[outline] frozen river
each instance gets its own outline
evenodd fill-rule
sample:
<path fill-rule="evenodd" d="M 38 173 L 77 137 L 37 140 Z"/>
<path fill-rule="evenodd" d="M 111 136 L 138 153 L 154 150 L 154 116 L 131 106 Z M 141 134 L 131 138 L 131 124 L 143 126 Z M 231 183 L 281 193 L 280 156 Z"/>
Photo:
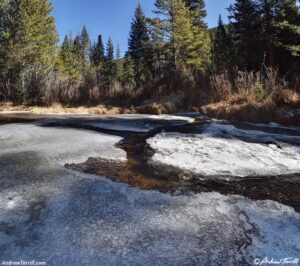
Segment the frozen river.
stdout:
<path fill-rule="evenodd" d="M 229 124 L 225 122 L 197 119 L 185 116 L 165 116 L 123 115 L 111 117 L 87 116 L 47 116 L 39 117 L 28 114 L 18 115 L 5 114 L 0 117 L 0 206 L 0 261 L 45 261 L 49 265 L 212 265 L 250 265 L 267 257 L 276 260 L 300 257 L 300 128 L 272 125 Z"/>

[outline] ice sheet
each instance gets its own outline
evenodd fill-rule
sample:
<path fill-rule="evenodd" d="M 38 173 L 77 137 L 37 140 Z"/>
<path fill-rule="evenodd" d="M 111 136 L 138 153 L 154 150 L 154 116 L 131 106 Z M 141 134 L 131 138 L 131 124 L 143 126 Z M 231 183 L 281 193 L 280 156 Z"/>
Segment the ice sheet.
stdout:
<path fill-rule="evenodd" d="M 113 183 L 104 178 L 75 172 L 62 167 L 64 163 L 84 160 L 94 154 L 115 159 L 124 159 L 124 153 L 112 146 L 120 138 L 82 130 L 59 128 L 45 128 L 30 124 L 14 124 L 0 127 L 0 260 L 46 261 L 47 265 L 74 266 L 88 265 L 92 266 L 105 265 L 236 265 L 253 264 L 253 258 L 266 256 L 276 259 L 300 256 L 300 215 L 290 208 L 271 201 L 254 201 L 238 196 L 223 196 L 217 193 L 205 193 L 187 196 L 173 196 L 153 191 L 143 191 L 120 184 Z M 177 135 L 179 141 L 183 136 Z"/>
<path fill-rule="evenodd" d="M 293 142 L 297 144 L 300 140 L 300 136 L 293 136 L 267 133 L 260 131 L 248 131 L 240 129 L 230 125 L 214 124 L 205 126 L 203 134 L 160 133 L 147 141 L 156 151 L 153 160 L 167 164 L 190 170 L 203 175 L 222 175 L 237 176 L 274 175 L 287 174 L 300 172 L 300 148 L 286 143 L 281 143 L 282 149 L 278 148 L 275 141 Z M 262 143 L 252 143 L 258 141 Z"/>

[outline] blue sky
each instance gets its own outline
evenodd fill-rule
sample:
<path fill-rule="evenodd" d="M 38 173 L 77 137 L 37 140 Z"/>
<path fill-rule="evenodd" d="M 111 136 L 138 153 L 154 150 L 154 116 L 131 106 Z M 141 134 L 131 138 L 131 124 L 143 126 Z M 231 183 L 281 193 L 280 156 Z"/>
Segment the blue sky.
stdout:
<path fill-rule="evenodd" d="M 91 38 L 95 40 L 98 34 L 102 33 L 105 43 L 109 35 L 111 36 L 115 44 L 119 43 L 119 44 L 123 54 L 127 48 L 127 40 L 130 28 L 131 21 L 134 13 L 135 8 L 140 1 L 147 16 L 151 16 L 154 5 L 153 6 L 154 0 L 73 0 L 52 0 L 54 9 L 53 13 L 56 19 L 57 26 L 61 41 L 64 35 L 71 32 L 74 35 L 80 32 L 83 25 L 87 26 Z M 206 0 L 208 15 L 206 21 L 210 27 L 217 25 L 218 14 L 222 14 L 225 22 L 228 15 L 226 9 L 234 0 Z"/>

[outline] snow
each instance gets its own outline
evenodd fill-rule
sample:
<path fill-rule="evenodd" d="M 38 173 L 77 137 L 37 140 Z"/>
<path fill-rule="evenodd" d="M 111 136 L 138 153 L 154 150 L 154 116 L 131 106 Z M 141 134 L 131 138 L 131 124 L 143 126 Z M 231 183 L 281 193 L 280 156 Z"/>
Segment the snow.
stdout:
<path fill-rule="evenodd" d="M 150 139 L 148 139 L 148 143 L 155 149 L 155 154 L 153 160 L 166 164 L 179 167 L 188 170 L 207 176 L 214 176 L 218 175 L 225 176 L 238 176 L 242 177 L 249 176 L 277 175 L 295 173 L 300 172 L 300 148 L 296 145 L 294 146 L 286 143 L 291 143 L 300 144 L 300 137 L 296 136 L 268 133 L 256 130 L 248 131 L 236 128 L 232 125 L 217 124 L 213 124 L 205 126 L 202 134 L 161 133 Z M 283 150 L 274 145 L 260 144 L 263 143 L 272 143 L 273 140 L 281 143 Z M 254 143 L 258 141 L 262 143 Z"/>
<path fill-rule="evenodd" d="M 66 163 L 85 161 L 90 155 L 119 160 L 125 159 L 125 153 L 113 146 L 121 138 L 83 130 L 60 128 L 47 128 L 32 124 L 12 124 L 0 126 L 0 260 L 46 261 L 48 265 L 75 266 L 88 265 L 92 266 L 103 265 L 238 265 L 253 264 L 254 258 L 267 256 L 275 259 L 300 256 L 300 215 L 291 208 L 271 201 L 255 201 L 234 195 L 224 196 L 217 193 L 208 193 L 173 196 L 155 191 L 145 191 L 129 187 L 124 184 L 113 183 L 105 178 L 72 171 L 62 167 Z M 183 136 L 177 135 L 178 141 Z"/>

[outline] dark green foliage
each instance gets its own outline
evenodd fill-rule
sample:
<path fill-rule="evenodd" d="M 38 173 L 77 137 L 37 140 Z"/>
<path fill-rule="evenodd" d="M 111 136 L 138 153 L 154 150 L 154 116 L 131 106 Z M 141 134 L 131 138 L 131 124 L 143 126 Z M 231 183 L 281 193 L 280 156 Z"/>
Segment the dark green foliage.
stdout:
<path fill-rule="evenodd" d="M 137 9 L 136 7 L 134 18 L 132 22 L 131 27 L 130 34 L 128 42 L 128 53 L 134 62 L 135 80 L 140 86 L 148 80 L 150 68 L 149 57 L 149 44 L 150 38 L 148 33 L 147 22 L 144 13 L 140 4 L 139 3 Z"/>
<path fill-rule="evenodd" d="M 228 27 L 226 28 L 222 20 L 222 18 L 220 14 L 218 22 L 218 26 L 215 31 L 214 33 L 213 50 L 213 66 L 218 72 L 226 69 L 229 68 L 232 62 L 231 57 L 232 59 L 232 54 L 231 37 L 229 33 Z"/>
<path fill-rule="evenodd" d="M 105 48 L 100 34 L 93 46 L 85 25 L 80 34 L 74 37 L 66 35 L 61 45 L 57 50 L 57 36 L 54 19 L 51 15 L 52 7 L 48 0 L 0 0 L 0 100 L 10 100 L 28 103 L 49 103 L 52 99 L 66 103 L 99 103 L 126 97 L 132 98 L 132 102 L 137 103 L 152 97 L 158 97 L 172 93 L 183 95 L 187 102 L 196 102 L 189 99 L 194 92 L 203 102 L 208 96 L 209 90 L 207 86 L 211 72 L 230 80 L 232 89 L 239 89 L 237 82 L 240 71 L 262 72 L 260 80 L 256 83 L 255 92 L 257 99 L 263 99 L 266 95 L 269 75 L 266 66 L 278 70 L 279 78 L 283 77 L 299 87 L 300 49 L 300 12 L 295 0 L 236 0 L 229 8 L 230 24 L 224 25 L 220 16 L 217 28 L 208 30 L 204 20 L 206 13 L 204 0 L 155 0 L 155 18 L 146 18 L 140 4 L 136 8 L 130 31 L 128 42 L 128 50 L 123 58 L 119 46 L 116 50 L 110 37 Z M 228 86 L 224 79 L 215 77 L 215 83 Z M 126 99 L 127 104 L 131 100 Z"/>
<path fill-rule="evenodd" d="M 295 0 L 236 0 L 236 2 L 229 7 L 233 41 L 232 47 L 235 47 L 235 64 L 241 68 L 245 68 L 251 70 L 259 70 L 263 64 L 268 67 L 279 68 L 282 73 L 286 72 L 291 65 L 299 62 L 300 50 L 300 12 Z"/>
<path fill-rule="evenodd" d="M 199 28 L 202 28 L 207 27 L 205 23 L 204 24 L 204 19 L 207 15 L 207 13 L 205 7 L 205 1 L 203 0 L 184 0 L 186 4 L 192 12 L 193 20 L 193 24 Z"/>
<path fill-rule="evenodd" d="M 264 35 L 265 61 L 266 66 L 275 66 L 281 69 L 287 68 L 293 62 L 295 62 L 295 58 L 300 57 L 300 13 L 295 0 L 260 0 L 260 3 L 262 15 L 262 23 L 264 27 L 263 37 Z"/>
<path fill-rule="evenodd" d="M 106 85 L 111 85 L 113 81 L 115 81 L 117 77 L 117 68 L 115 59 L 114 54 L 114 46 L 111 37 L 109 37 L 108 40 L 106 48 L 105 60 L 104 69 L 104 76 Z"/>
<path fill-rule="evenodd" d="M 7 97 L 21 101 L 25 100 L 32 103 L 37 103 L 43 101 L 43 98 L 51 88 L 52 73 L 55 61 L 57 35 L 54 18 L 51 16 L 52 6 L 48 0 L 3 0 L 0 5 L 1 14 L 0 25 L 1 29 L 0 38 L 0 51 L 2 60 L 0 70 L 0 82 L 4 88 L 1 93 Z"/>
<path fill-rule="evenodd" d="M 122 78 L 122 82 L 124 85 L 135 86 L 135 77 L 134 66 L 134 62 L 131 57 L 130 55 L 126 55 L 124 59 L 123 72 Z"/>
<path fill-rule="evenodd" d="M 234 56 L 236 64 L 242 69 L 260 69 L 263 60 L 262 41 L 262 32 L 261 15 L 258 7 L 256 3 L 252 0 L 237 0 L 234 4 L 230 6 L 229 10 L 230 14 L 229 17 L 231 21 L 232 29 L 232 35 L 234 43 L 235 52 Z"/>
<path fill-rule="evenodd" d="M 90 61 L 91 49 L 91 42 L 86 26 L 84 26 L 81 33 L 80 40 L 82 56 L 82 60 L 83 64 L 84 67 L 88 65 L 89 65 Z"/>
<path fill-rule="evenodd" d="M 102 35 L 99 35 L 97 41 L 93 46 L 91 54 L 91 61 L 96 68 L 102 65 L 103 65 L 105 58 L 105 51 L 102 39 Z"/>

